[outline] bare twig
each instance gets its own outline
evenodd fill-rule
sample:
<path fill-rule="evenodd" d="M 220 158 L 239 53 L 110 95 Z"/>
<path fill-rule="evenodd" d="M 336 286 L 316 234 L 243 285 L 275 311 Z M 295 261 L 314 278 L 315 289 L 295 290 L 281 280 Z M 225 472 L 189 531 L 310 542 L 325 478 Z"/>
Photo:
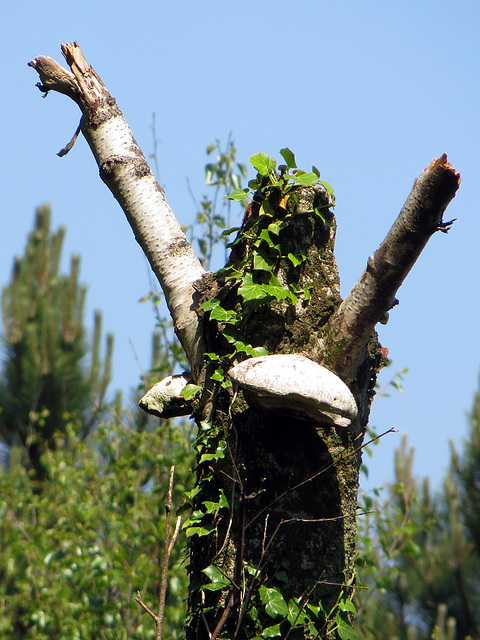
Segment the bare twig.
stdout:
<path fill-rule="evenodd" d="M 158 615 L 156 640 L 161 640 L 162 636 L 162 629 L 164 616 L 166 596 L 168 581 L 168 567 L 171 551 L 176 538 L 170 540 L 171 513 L 173 488 L 175 467 L 173 465 L 170 470 L 170 474 L 166 508 L 166 519 L 164 545 L 164 552 L 162 566 L 162 571 L 160 589 Z M 177 536 L 178 532 L 176 527 Z"/>
<path fill-rule="evenodd" d="M 392 427 L 386 431 L 371 439 L 367 442 L 363 443 L 345 456 L 341 453 L 337 458 L 332 460 L 332 462 L 318 470 L 317 472 L 293 486 L 288 488 L 279 495 L 269 504 L 256 514 L 246 525 L 246 527 L 250 526 L 259 517 L 267 510 L 291 492 L 312 481 L 336 465 L 341 460 L 347 459 L 355 455 L 364 448 L 381 438 L 390 433 L 397 433 L 396 429 Z"/>
<path fill-rule="evenodd" d="M 180 530 L 181 522 L 181 516 L 177 517 L 176 525 L 172 536 L 170 536 L 172 499 L 175 467 L 171 466 L 170 472 L 167 499 L 165 507 L 166 511 L 166 518 L 164 544 L 164 551 L 162 564 L 160 590 L 159 599 L 158 614 L 155 614 L 142 600 L 141 594 L 138 590 L 136 601 L 154 620 L 156 625 L 156 640 L 162 640 L 163 632 L 163 625 L 165 610 L 166 595 L 168 584 L 168 567 L 171 554 Z"/>

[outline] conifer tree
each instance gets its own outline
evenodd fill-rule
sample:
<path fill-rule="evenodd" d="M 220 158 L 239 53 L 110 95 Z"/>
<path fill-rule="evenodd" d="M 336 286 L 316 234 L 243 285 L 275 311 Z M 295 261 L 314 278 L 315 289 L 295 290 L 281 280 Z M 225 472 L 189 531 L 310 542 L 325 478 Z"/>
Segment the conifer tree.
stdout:
<path fill-rule="evenodd" d="M 412 474 L 413 448 L 408 448 L 405 438 L 395 457 L 395 483 L 388 488 L 385 498 L 373 504 L 367 501 L 366 508 L 374 508 L 375 516 L 364 519 L 360 539 L 367 565 L 360 574 L 364 584 L 369 584 L 369 591 L 357 590 L 357 603 L 362 614 L 358 625 L 364 640 L 431 640 L 480 640 L 480 530 L 479 526 L 480 484 L 480 395 L 477 391 L 472 412 L 469 438 L 464 444 L 462 452 L 458 453 L 452 445 L 450 468 L 439 491 L 432 494 L 428 478 L 418 481 Z"/>
<path fill-rule="evenodd" d="M 0 378 L 0 436 L 6 445 L 24 447 L 29 463 L 40 477 L 44 473 L 40 456 L 46 448 L 54 446 L 54 435 L 65 431 L 66 424 L 74 419 L 81 420 L 83 436 L 88 435 L 101 409 L 110 375 L 113 336 L 107 336 L 105 363 L 100 360 L 101 314 L 96 312 L 93 344 L 89 347 L 84 324 L 84 310 L 86 287 L 79 284 L 80 257 L 73 254 L 68 275 L 60 274 L 61 255 L 65 231 L 63 226 L 53 233 L 50 228 L 51 212 L 49 206 L 41 206 L 36 212 L 34 227 L 28 238 L 24 256 L 15 258 L 10 282 L 2 291 L 3 338 L 5 355 Z M 91 359 L 88 368 L 87 355 Z"/>

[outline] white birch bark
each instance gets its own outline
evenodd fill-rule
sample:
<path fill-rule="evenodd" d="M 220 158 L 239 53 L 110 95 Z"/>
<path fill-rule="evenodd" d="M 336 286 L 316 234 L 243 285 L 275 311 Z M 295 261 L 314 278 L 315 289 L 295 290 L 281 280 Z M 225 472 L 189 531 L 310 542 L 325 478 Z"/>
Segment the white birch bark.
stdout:
<path fill-rule="evenodd" d="M 37 85 L 44 92 L 54 90 L 68 95 L 78 104 L 82 112 L 81 129 L 96 159 L 101 176 L 121 206 L 127 218 L 163 289 L 168 307 L 178 336 L 193 370 L 198 371 L 203 355 L 201 332 L 198 316 L 193 308 L 194 284 L 205 272 L 168 203 L 163 190 L 156 180 L 121 111 L 99 77 L 86 61 L 77 43 L 62 45 L 62 51 L 71 69 L 72 74 L 50 58 L 39 56 L 29 63 L 39 74 L 42 82 Z M 61 154 L 67 153 L 74 141 Z"/>

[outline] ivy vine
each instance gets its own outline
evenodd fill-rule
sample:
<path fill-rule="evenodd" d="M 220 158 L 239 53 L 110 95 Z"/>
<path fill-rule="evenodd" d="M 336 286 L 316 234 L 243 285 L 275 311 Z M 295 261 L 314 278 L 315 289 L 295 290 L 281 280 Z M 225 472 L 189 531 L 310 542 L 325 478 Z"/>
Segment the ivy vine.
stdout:
<path fill-rule="evenodd" d="M 258 173 L 245 189 L 237 188 L 225 197 L 231 201 L 250 202 L 246 213 L 256 212 L 246 225 L 225 230 L 223 236 L 240 231 L 228 247 L 241 247 L 241 259 L 234 261 L 219 272 L 225 281 L 236 288 L 237 301 L 231 309 L 218 296 L 207 300 L 199 307 L 209 320 L 216 321 L 226 344 L 224 353 L 205 353 L 208 379 L 214 383 L 211 395 L 232 385 L 226 375 L 235 358 L 268 355 L 268 350 L 263 346 L 252 346 L 244 336 L 244 330 L 252 312 L 275 301 L 295 305 L 300 297 L 307 302 L 311 298 L 308 285 L 300 290 L 291 282 L 281 283 L 276 272 L 279 261 L 287 261 L 294 268 L 300 267 L 308 258 L 303 249 L 282 246 L 281 233 L 295 215 L 314 214 L 326 223 L 325 211 L 335 206 L 334 192 L 330 184 L 320 179 L 320 172 L 314 166 L 310 173 L 298 169 L 293 151 L 285 147 L 280 153 L 285 163 L 278 165 L 274 159 L 261 151 L 248 159 Z M 242 584 L 226 575 L 220 566 L 213 564 L 203 569 L 205 580 L 201 587 L 204 592 L 212 591 L 243 592 L 242 603 L 238 610 L 237 631 L 240 625 L 255 640 L 279 636 L 286 637 L 295 629 L 302 628 L 305 637 L 318 637 L 319 628 L 328 629 L 328 635 L 348 640 L 355 638 L 357 634 L 348 623 L 348 613 L 354 613 L 354 605 L 343 592 L 332 611 L 325 611 L 320 603 L 310 602 L 308 594 L 298 598 L 285 599 L 280 588 L 265 583 L 261 575 L 261 567 L 250 566 L 243 558 L 238 569 L 242 577 Z M 184 524 L 187 536 L 205 537 L 218 532 L 220 517 L 235 508 L 241 508 L 241 498 L 233 505 L 212 480 L 212 469 L 227 455 L 226 436 L 207 419 L 201 421 L 195 446 L 197 453 L 197 486 L 186 494 L 185 509 L 190 509 L 190 515 Z M 298 194 L 304 187 L 322 186 L 326 196 L 322 205 L 307 211 L 298 211 Z M 188 384 L 183 391 L 184 398 L 191 399 L 203 390 L 199 385 Z M 277 581 L 288 581 L 287 567 L 280 567 L 276 575 Z M 220 627 L 211 637 L 219 637 L 222 632 Z"/>

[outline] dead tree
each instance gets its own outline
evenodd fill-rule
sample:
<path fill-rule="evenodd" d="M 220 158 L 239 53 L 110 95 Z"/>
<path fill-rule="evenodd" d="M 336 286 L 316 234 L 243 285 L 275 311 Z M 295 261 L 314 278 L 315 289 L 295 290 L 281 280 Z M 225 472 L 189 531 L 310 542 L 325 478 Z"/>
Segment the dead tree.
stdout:
<path fill-rule="evenodd" d="M 329 188 L 318 179 L 302 179 L 288 154 L 285 167 L 267 166 L 257 177 L 257 188 L 224 269 L 217 273 L 205 272 L 182 231 L 116 103 L 75 42 L 61 47 L 71 72 L 44 55 L 29 63 L 40 74 L 39 90 L 63 92 L 78 104 L 82 113 L 80 127 L 99 165 L 101 178 L 119 202 L 164 291 L 177 334 L 192 368 L 190 372 L 160 382 L 142 399 L 143 408 L 160 416 L 191 413 L 198 425 L 196 487 L 189 497 L 192 511 L 188 524 L 190 539 L 190 591 L 186 638 L 193 639 L 272 637 L 351 638 L 352 598 L 355 582 L 355 549 L 357 493 L 361 452 L 377 375 L 388 353 L 378 343 L 374 325 L 387 319 L 398 289 L 431 236 L 438 231 L 447 232 L 452 222 L 443 222 L 444 211 L 459 187 L 460 177 L 442 155 L 418 177 L 400 213 L 379 249 L 368 258 L 366 269 L 345 299 L 341 299 L 334 247 L 336 225 Z"/>

